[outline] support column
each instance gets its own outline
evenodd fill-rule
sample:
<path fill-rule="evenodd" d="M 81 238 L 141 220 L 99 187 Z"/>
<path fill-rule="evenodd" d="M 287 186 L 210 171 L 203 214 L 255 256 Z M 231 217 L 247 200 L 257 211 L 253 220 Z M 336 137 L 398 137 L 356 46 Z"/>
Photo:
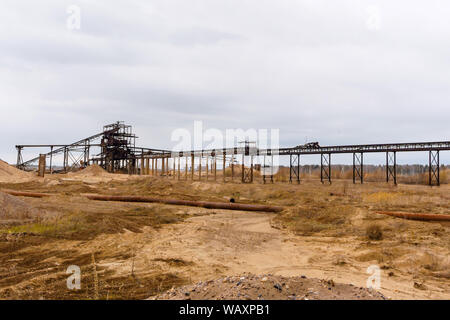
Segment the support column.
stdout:
<path fill-rule="evenodd" d="M 206 157 L 206 181 L 208 181 L 209 175 L 209 154 L 207 154 Z"/>
<path fill-rule="evenodd" d="M 187 182 L 188 178 L 188 160 L 187 156 L 184 156 L 185 160 L 185 179 Z"/>
<path fill-rule="evenodd" d="M 149 175 L 150 173 L 150 158 L 146 158 L 146 175 Z"/>
<path fill-rule="evenodd" d="M 202 161 L 203 155 L 201 154 L 199 161 L 199 181 L 201 181 L 202 169 Z"/>
<path fill-rule="evenodd" d="M 300 154 L 291 154 L 290 157 L 290 168 L 289 183 L 292 183 L 293 179 L 295 179 L 299 185 L 300 181 Z"/>
<path fill-rule="evenodd" d="M 191 156 L 191 180 L 194 180 L 195 163 L 195 157 L 193 153 Z"/>
<path fill-rule="evenodd" d="M 168 178 L 169 174 L 169 157 L 167 157 L 166 160 L 166 175 Z"/>
<path fill-rule="evenodd" d="M 271 184 L 272 183 L 274 182 L 273 177 L 273 155 L 272 155 L 270 150 L 269 149 L 265 155 L 264 153 L 263 164 L 263 168 L 262 173 L 263 171 L 263 183 L 266 184 L 267 182 L 267 178 L 269 175 L 270 179 Z M 267 157 L 270 157 L 270 165 L 267 164 Z"/>
<path fill-rule="evenodd" d="M 144 159 L 143 155 L 141 155 L 140 164 L 140 175 L 144 175 L 145 174 L 144 169 L 145 171 L 145 166 Z"/>
<path fill-rule="evenodd" d="M 263 163 L 261 171 L 262 173 L 263 184 L 266 184 L 266 154 L 264 154 L 263 159 Z"/>
<path fill-rule="evenodd" d="M 158 158 L 155 158 L 155 175 L 158 176 Z"/>
<path fill-rule="evenodd" d="M 216 181 L 217 177 L 217 160 L 215 152 L 214 154 L 214 181 Z"/>
<path fill-rule="evenodd" d="M 223 181 L 225 184 L 226 180 L 225 170 L 226 164 L 226 153 L 224 150 L 223 155 Z"/>
<path fill-rule="evenodd" d="M 17 147 L 17 158 L 16 167 L 19 168 L 20 168 L 23 162 L 22 159 L 22 147 Z"/>
<path fill-rule="evenodd" d="M 233 182 L 234 178 L 234 152 L 231 157 L 231 179 Z"/>
<path fill-rule="evenodd" d="M 245 180 L 245 154 L 242 154 L 242 159 L 241 174 L 241 182 L 244 182 Z"/>
<path fill-rule="evenodd" d="M 180 169 L 181 165 L 181 158 L 182 157 L 178 156 L 178 180 L 182 179 L 181 178 L 181 167 Z"/>
<path fill-rule="evenodd" d="M 250 157 L 251 162 L 250 167 L 250 183 L 253 183 L 253 176 L 254 176 L 253 172 L 254 170 L 253 165 L 253 161 L 254 159 L 252 154 Z"/>
<path fill-rule="evenodd" d="M 331 184 L 331 154 L 329 153 L 327 154 L 321 154 L 321 182 L 324 183 L 327 179 L 330 184 Z"/>
<path fill-rule="evenodd" d="M 386 152 L 386 182 L 389 182 L 391 177 L 392 177 L 395 186 L 396 184 L 397 186 L 397 172 L 396 155 L 396 151 L 392 151 L 394 152 Z"/>
<path fill-rule="evenodd" d="M 243 163 L 242 164 L 242 183 L 252 183 L 253 181 L 253 155 L 249 155 L 250 159 L 250 168 L 245 168 L 245 154 L 244 152 L 242 159 Z"/>
<path fill-rule="evenodd" d="M 50 151 L 51 149 L 50 156 L 50 174 L 53 174 L 53 149 L 55 147 L 51 146 Z"/>
<path fill-rule="evenodd" d="M 64 157 L 63 162 L 64 172 L 66 172 L 67 174 L 68 160 L 68 150 L 66 146 L 64 149 Z"/>
<path fill-rule="evenodd" d="M 39 177 L 43 177 L 45 176 L 46 164 L 46 156 L 45 154 L 41 154 L 39 155 L 38 170 L 38 175 Z"/>
<path fill-rule="evenodd" d="M 272 185 L 274 182 L 273 176 L 274 178 L 273 169 L 273 155 L 271 152 L 271 173 L 270 177 Z"/>
<path fill-rule="evenodd" d="M 440 154 L 439 150 L 434 151 L 430 149 L 429 154 L 429 184 L 430 186 L 437 185 L 435 186 L 440 186 Z"/>
<path fill-rule="evenodd" d="M 86 155 L 86 165 L 89 166 L 90 164 L 90 143 L 89 140 L 87 144 Z"/>
<path fill-rule="evenodd" d="M 83 166 L 81 167 L 87 167 L 87 161 L 88 157 L 87 152 L 87 142 L 85 139 L 84 145 L 83 160 Z"/>
<path fill-rule="evenodd" d="M 355 185 L 357 180 L 359 180 L 362 185 L 363 183 L 363 179 L 364 175 L 363 168 L 363 153 L 360 153 L 358 156 L 358 153 L 353 153 L 353 182 Z"/>

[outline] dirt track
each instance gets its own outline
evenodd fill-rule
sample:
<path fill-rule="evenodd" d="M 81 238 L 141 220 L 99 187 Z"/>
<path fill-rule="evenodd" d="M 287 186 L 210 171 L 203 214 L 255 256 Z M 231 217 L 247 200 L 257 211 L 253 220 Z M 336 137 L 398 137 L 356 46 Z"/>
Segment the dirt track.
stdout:
<path fill-rule="evenodd" d="M 220 274 L 237 275 L 247 272 L 255 274 L 273 274 L 287 276 L 297 276 L 302 275 L 365 287 L 368 276 L 366 269 L 371 264 L 352 261 L 347 261 L 345 268 L 334 265 L 335 256 L 344 255 L 359 249 L 348 240 L 327 239 L 310 237 L 303 239 L 271 227 L 272 214 L 238 212 L 234 213 L 218 212 L 217 214 L 191 218 L 183 224 L 169 226 L 162 229 L 157 240 L 150 243 L 142 243 L 137 255 L 136 266 L 145 265 L 145 259 L 159 259 L 169 261 L 173 259 L 192 262 L 192 266 L 187 266 L 185 272 L 194 282 L 216 279 Z M 450 299 L 448 288 L 438 283 L 427 283 L 428 288 L 433 289 L 433 294 L 429 291 L 416 291 L 412 285 L 413 281 L 410 276 L 398 274 L 395 278 L 387 276 L 390 270 L 382 270 L 381 292 L 388 297 L 396 299 L 415 298 L 429 298 Z"/>

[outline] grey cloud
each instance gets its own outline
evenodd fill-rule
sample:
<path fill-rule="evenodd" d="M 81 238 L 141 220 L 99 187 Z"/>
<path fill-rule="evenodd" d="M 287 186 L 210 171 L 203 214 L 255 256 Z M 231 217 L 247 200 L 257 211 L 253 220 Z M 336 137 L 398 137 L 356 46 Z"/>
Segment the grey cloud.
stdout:
<path fill-rule="evenodd" d="M 192 27 L 184 30 L 180 30 L 169 35 L 171 42 L 177 45 L 210 45 L 215 44 L 220 41 L 233 40 L 239 40 L 243 39 L 241 36 L 234 34 L 203 28 L 197 27 Z"/>
<path fill-rule="evenodd" d="M 194 120 L 203 120 L 206 128 L 280 128 L 281 145 L 288 146 L 303 143 L 307 139 L 326 144 L 369 143 L 421 140 L 448 140 L 450 135 L 450 62 L 449 21 L 450 5 L 440 1 L 431 1 L 426 4 L 420 1 L 331 1 L 207 0 L 188 1 L 176 0 L 75 2 L 82 10 L 81 30 L 69 31 L 65 25 L 69 1 L 48 1 L 32 2 L 18 0 L 4 2 L 0 15 L 0 109 L 4 115 L 0 129 L 0 157 L 14 162 L 14 145 L 18 143 L 67 143 L 97 132 L 103 124 L 122 119 L 135 126 L 141 145 L 163 148 L 170 147 L 170 133 L 178 127 L 191 128 Z M 367 29 L 367 7 L 371 5 L 378 6 L 381 16 L 380 30 Z M 422 161 L 422 155 L 411 155 L 411 161 Z"/>

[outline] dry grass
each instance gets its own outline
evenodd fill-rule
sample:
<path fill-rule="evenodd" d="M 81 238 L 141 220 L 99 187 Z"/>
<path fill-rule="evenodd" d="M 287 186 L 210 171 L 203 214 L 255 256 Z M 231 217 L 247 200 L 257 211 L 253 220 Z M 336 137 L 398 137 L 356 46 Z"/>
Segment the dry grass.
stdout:
<path fill-rule="evenodd" d="M 336 207 L 326 207 L 322 208 L 314 207 L 296 207 L 281 215 L 275 218 L 275 222 L 282 224 L 298 235 L 311 235 L 320 232 L 330 231 L 329 232 L 342 234 L 348 231 L 348 222 L 350 217 L 354 212 L 354 208 L 347 206 L 338 206 Z"/>
<path fill-rule="evenodd" d="M 429 181 L 429 177 L 428 173 L 406 174 L 400 174 L 398 171 L 397 176 L 399 183 L 405 184 L 428 185 Z M 340 165 L 332 167 L 331 175 L 333 180 L 352 180 L 353 174 L 351 166 L 338 166 Z M 385 168 L 379 168 L 369 172 L 365 172 L 364 179 L 367 182 L 386 182 L 386 172 Z M 289 167 L 280 167 L 277 173 L 274 177 L 275 181 L 280 182 L 289 182 Z M 320 179 L 320 167 L 316 168 L 306 172 L 301 172 L 301 179 L 314 180 Z M 440 176 L 441 184 L 450 184 L 450 169 L 441 169 Z"/>
<path fill-rule="evenodd" d="M 34 199 L 26 199 L 36 208 L 50 212 L 59 212 L 59 214 L 45 219 L 35 219 L 31 222 L 0 228 L 0 233 L 27 233 L 40 235 L 52 238 L 81 240 L 92 239 L 101 234 L 110 234 L 121 233 L 127 230 L 134 232 L 141 232 L 143 226 L 149 226 L 157 228 L 163 225 L 182 221 L 187 215 L 182 212 L 177 208 L 164 206 L 157 204 L 138 204 L 110 203 L 106 206 L 102 203 L 91 201 L 81 197 L 75 198 L 68 198 L 64 196 L 60 199 L 56 198 L 49 202 L 44 202 Z"/>

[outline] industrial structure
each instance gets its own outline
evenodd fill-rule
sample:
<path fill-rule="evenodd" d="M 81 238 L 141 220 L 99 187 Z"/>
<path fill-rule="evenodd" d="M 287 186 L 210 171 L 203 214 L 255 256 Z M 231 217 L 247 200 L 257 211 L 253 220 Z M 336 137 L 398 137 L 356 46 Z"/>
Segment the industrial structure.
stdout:
<path fill-rule="evenodd" d="M 105 125 L 102 132 L 70 144 L 64 145 L 17 145 L 17 167 L 24 170 L 29 170 L 37 167 L 40 174 L 78 170 L 92 164 L 98 164 L 110 173 L 120 173 L 169 176 L 180 179 L 194 179 L 196 162 L 198 166 L 198 177 L 202 180 L 202 162 L 206 161 L 205 171 L 207 181 L 210 174 L 215 181 L 217 177 L 217 161 L 222 162 L 223 180 L 226 181 L 225 169 L 227 165 L 231 170 L 231 181 L 235 178 L 234 169 L 240 156 L 241 175 L 240 180 L 244 183 L 252 183 L 254 178 L 254 156 L 263 159 L 258 166 L 264 183 L 273 182 L 274 171 L 273 156 L 289 156 L 289 182 L 300 183 L 300 167 L 302 155 L 320 155 L 320 175 L 322 183 L 331 183 L 332 154 L 353 154 L 353 183 L 364 183 L 364 153 L 386 153 L 386 181 L 397 184 L 397 152 L 428 152 L 428 164 L 429 185 L 440 185 L 440 152 L 450 150 L 450 141 L 432 142 L 355 145 L 333 146 L 321 146 L 316 142 L 289 148 L 269 149 L 260 149 L 248 141 L 244 142 L 243 146 L 230 148 L 203 150 L 173 151 L 141 147 L 136 146 L 136 135 L 132 132 L 132 127 L 121 122 Z M 29 148 L 45 148 L 50 151 L 29 160 L 23 161 L 23 150 Z M 63 165 L 57 168 L 54 165 L 53 160 L 58 154 L 63 156 Z M 168 166 L 171 158 L 172 170 Z M 92 150 L 99 150 L 96 155 Z M 181 168 L 182 159 L 185 167 Z"/>
<path fill-rule="evenodd" d="M 136 165 L 136 160 L 145 156 L 146 158 L 157 155 L 161 157 L 169 154 L 170 152 L 162 150 L 136 147 L 136 136 L 132 131 L 132 127 L 119 121 L 118 122 L 104 126 L 102 132 L 96 134 L 70 144 L 62 145 L 51 144 L 29 145 L 17 145 L 17 168 L 25 170 L 29 170 L 35 167 L 42 155 L 45 155 L 46 161 L 49 165 L 47 166 L 50 173 L 57 172 L 66 172 L 78 170 L 92 164 L 98 164 L 110 173 L 119 172 L 133 174 L 138 173 Z M 49 152 L 25 161 L 23 159 L 23 150 L 28 148 L 50 149 Z M 56 169 L 53 162 L 54 158 L 59 155 L 63 156 L 62 166 Z M 94 155 L 92 152 L 95 148 L 99 153 Z"/>

